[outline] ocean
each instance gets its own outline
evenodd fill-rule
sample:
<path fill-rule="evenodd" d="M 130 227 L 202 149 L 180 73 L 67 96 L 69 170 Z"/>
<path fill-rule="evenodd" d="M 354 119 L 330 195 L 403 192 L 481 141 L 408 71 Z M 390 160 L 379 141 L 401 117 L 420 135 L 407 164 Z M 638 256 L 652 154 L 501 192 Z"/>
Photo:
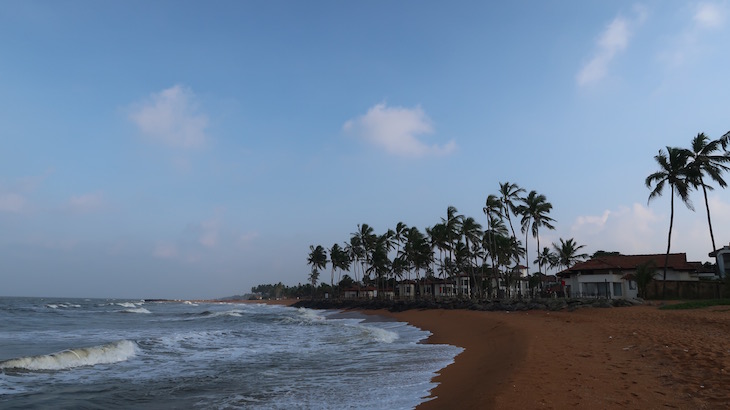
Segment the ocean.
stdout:
<path fill-rule="evenodd" d="M 452 362 L 462 349 L 454 346 L 421 343 L 430 333 L 405 323 L 348 312 L 324 311 L 260 304 L 231 304 L 176 302 L 147 302 L 138 300 L 26 298 L 0 298 L 0 409 L 123 408 L 148 409 L 185 408 L 226 409 L 411 409 L 424 401 L 435 384 L 431 380 L 435 373 Z"/>

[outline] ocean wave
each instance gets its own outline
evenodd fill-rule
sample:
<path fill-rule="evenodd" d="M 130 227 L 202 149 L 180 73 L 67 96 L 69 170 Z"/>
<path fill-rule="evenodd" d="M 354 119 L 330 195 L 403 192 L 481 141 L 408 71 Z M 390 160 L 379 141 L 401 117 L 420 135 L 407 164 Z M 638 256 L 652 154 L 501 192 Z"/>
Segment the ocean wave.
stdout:
<path fill-rule="evenodd" d="M 135 308 L 138 306 L 134 303 L 130 302 L 124 302 L 120 303 L 115 303 L 115 305 L 127 308 Z"/>
<path fill-rule="evenodd" d="M 134 356 L 137 352 L 138 347 L 133 341 L 125 340 L 119 341 L 98 346 L 84 348 L 70 349 L 46 355 L 23 357 L 0 362 L 0 369 L 22 369 L 35 371 L 42 370 L 61 370 L 84 366 L 93 366 L 99 364 L 107 364 L 125 361 Z"/>
<path fill-rule="evenodd" d="M 81 306 L 82 305 L 74 304 L 69 304 L 61 303 L 59 304 L 46 304 L 45 306 L 48 308 L 54 309 L 63 308 L 80 308 Z"/>
<path fill-rule="evenodd" d="M 366 334 L 373 340 L 377 342 L 390 344 L 399 339 L 400 337 L 398 333 L 385 329 L 378 327 L 366 326 L 361 327 L 364 329 Z"/>
<path fill-rule="evenodd" d="M 136 307 L 136 308 L 122 310 L 121 313 L 133 313 L 150 314 L 151 312 L 145 308 L 140 307 Z"/>

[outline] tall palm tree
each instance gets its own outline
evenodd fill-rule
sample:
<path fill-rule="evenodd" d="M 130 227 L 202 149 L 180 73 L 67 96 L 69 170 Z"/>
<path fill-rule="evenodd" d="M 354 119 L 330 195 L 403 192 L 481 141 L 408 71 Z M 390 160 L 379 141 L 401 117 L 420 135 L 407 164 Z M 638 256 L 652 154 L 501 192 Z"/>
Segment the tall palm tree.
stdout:
<path fill-rule="evenodd" d="M 714 236 L 711 222 L 710 211 L 707 195 L 707 189 L 712 190 L 713 188 L 705 183 L 704 179 L 704 175 L 708 176 L 711 180 L 717 183 L 721 188 L 725 188 L 727 185 L 726 181 L 722 178 L 722 174 L 730 169 L 726 164 L 730 163 L 730 154 L 725 150 L 730 142 L 730 131 L 719 139 L 711 141 L 704 133 L 699 133 L 692 141 L 691 148 L 687 153 L 690 158 L 689 167 L 694 169 L 697 178 L 691 182 L 692 186 L 696 189 L 702 187 L 706 207 L 707 217 L 713 252 L 716 248 Z M 715 154 L 723 147 L 724 154 Z"/>
<path fill-rule="evenodd" d="M 548 216 L 553 204 L 547 202 L 545 195 L 539 194 L 533 190 L 523 200 L 523 204 L 517 208 L 519 214 L 522 215 L 521 223 L 522 227 L 522 232 L 526 234 L 525 253 L 525 259 L 527 263 L 528 273 L 529 275 L 529 261 L 527 247 L 527 234 L 531 232 L 533 237 L 537 239 L 537 249 L 540 250 L 539 228 L 544 227 L 551 230 L 556 228 L 551 224 L 555 220 Z M 538 263 L 539 271 L 541 271 L 541 265 Z"/>
<path fill-rule="evenodd" d="M 330 249 L 329 253 L 330 253 L 331 277 L 331 285 L 334 289 L 334 275 L 339 263 L 341 256 L 342 249 L 339 244 L 335 243 Z"/>
<path fill-rule="evenodd" d="M 369 266 L 371 264 L 372 256 L 377 236 L 374 232 L 374 229 L 367 224 L 358 225 L 358 231 L 352 234 L 357 238 L 356 242 L 358 242 L 360 247 L 360 253 L 361 271 L 363 275 L 363 281 L 365 281 L 366 274 L 368 271 L 365 266 Z"/>
<path fill-rule="evenodd" d="M 327 255 L 325 249 L 320 245 L 315 246 L 310 245 L 310 253 L 307 262 L 312 268 L 317 270 L 326 268 L 327 260 Z"/>
<path fill-rule="evenodd" d="M 500 272 L 499 253 L 499 244 L 503 239 L 509 237 L 509 232 L 501 216 L 493 214 L 489 216 L 488 226 L 489 226 L 488 230 L 483 237 L 483 247 L 487 250 L 492 261 L 492 279 L 496 282 L 497 288 Z"/>
<path fill-rule="evenodd" d="M 671 186 L 671 205 L 670 222 L 668 234 L 668 242 L 664 265 L 662 298 L 666 297 L 666 279 L 668 259 L 670 252 L 674 213 L 674 198 L 676 194 L 690 210 L 694 210 L 689 195 L 692 181 L 695 177 L 696 172 L 686 166 L 690 156 L 688 151 L 683 149 L 667 146 L 665 153 L 662 149 L 654 158 L 659 166 L 659 170 L 649 175 L 645 180 L 647 188 L 652 189 L 648 198 L 647 204 L 657 196 L 661 196 L 665 185 Z"/>
<path fill-rule="evenodd" d="M 431 229 L 427 228 L 426 231 L 430 238 L 430 244 L 432 249 L 439 249 L 439 270 L 443 280 L 446 276 L 446 270 L 443 255 L 445 251 L 451 249 L 449 242 L 447 232 L 447 226 L 443 223 L 437 223 Z"/>
<path fill-rule="evenodd" d="M 353 264 L 353 272 L 355 276 L 355 282 L 359 281 L 358 277 L 358 273 L 357 268 L 359 264 L 362 268 L 363 253 L 363 249 L 362 244 L 360 238 L 357 234 L 353 233 L 350 239 L 348 247 L 348 255 L 349 259 Z"/>
<path fill-rule="evenodd" d="M 343 248 L 338 244 L 334 244 L 330 250 L 330 261 L 332 268 L 334 278 L 334 271 L 339 269 L 338 285 L 341 280 L 342 271 L 349 270 L 350 266 L 349 245 L 347 245 Z"/>
<path fill-rule="evenodd" d="M 453 265 L 454 259 L 453 251 L 455 244 L 459 241 L 461 236 L 460 231 L 464 216 L 457 214 L 458 210 L 452 206 L 447 206 L 447 219 L 441 218 L 442 222 L 445 226 L 447 239 L 449 248 L 449 265 Z M 453 271 L 448 273 L 453 274 Z"/>
<path fill-rule="evenodd" d="M 521 188 L 516 184 L 512 184 L 508 182 L 498 184 L 500 187 L 499 192 L 502 205 L 502 212 L 507 218 L 512 232 L 512 236 L 516 237 L 515 231 L 511 219 L 510 214 L 517 216 L 517 203 L 522 199 L 519 194 L 527 192 L 522 188 Z"/>
<path fill-rule="evenodd" d="M 477 265 L 477 253 L 472 251 L 471 245 L 479 244 L 483 233 L 481 225 L 472 217 L 466 217 L 463 221 L 460 227 L 460 235 L 463 236 L 467 250 L 475 260 L 470 270 L 472 283 L 476 289 L 476 276 L 474 270 Z"/>
<path fill-rule="evenodd" d="M 309 279 L 312 284 L 313 290 L 313 297 L 314 295 L 314 288 L 316 284 L 319 277 L 319 269 L 325 269 L 327 262 L 327 257 L 325 249 L 320 245 L 314 246 L 310 244 L 310 253 L 307 261 L 311 268 L 311 272 L 309 276 Z"/>

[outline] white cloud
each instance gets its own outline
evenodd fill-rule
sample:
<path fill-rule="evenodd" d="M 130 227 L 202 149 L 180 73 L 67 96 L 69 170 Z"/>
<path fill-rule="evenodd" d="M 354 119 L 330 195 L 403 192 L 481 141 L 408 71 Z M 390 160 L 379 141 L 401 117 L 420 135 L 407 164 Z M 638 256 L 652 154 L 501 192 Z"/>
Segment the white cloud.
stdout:
<path fill-rule="evenodd" d="M 154 93 L 146 100 L 134 105 L 129 116 L 130 120 L 135 123 L 143 134 L 151 139 L 173 147 L 192 148 L 204 145 L 208 138 L 205 131 L 208 124 L 208 117 L 203 113 L 199 112 L 196 96 L 190 89 L 179 85 L 175 85 L 158 93 Z"/>
<path fill-rule="evenodd" d="M 351 133 L 376 146 L 383 149 L 390 154 L 409 157 L 420 157 L 428 155 L 445 155 L 454 151 L 456 145 L 453 140 L 443 145 L 429 145 L 422 141 L 420 136 L 434 133 L 431 121 L 421 108 L 387 107 L 384 102 L 371 107 L 366 114 L 354 119 L 348 120 L 343 127 L 344 131 Z"/>
<path fill-rule="evenodd" d="M 81 195 L 77 196 L 73 196 L 69 201 L 68 204 L 71 210 L 78 212 L 90 212 L 96 210 L 102 206 L 103 200 L 101 193 L 89 193 Z"/>
<path fill-rule="evenodd" d="M 0 212 L 8 212 L 17 213 L 21 212 L 26 208 L 27 204 L 26 198 L 19 194 L 15 193 L 0 193 Z"/>
<path fill-rule="evenodd" d="M 259 233 L 257 232 L 247 232 L 249 233 L 242 234 L 238 237 L 237 246 L 240 248 L 244 248 L 244 249 L 249 247 L 255 239 L 259 237 Z"/>
<path fill-rule="evenodd" d="M 200 244 L 207 248 L 215 248 L 219 241 L 219 233 L 220 217 L 215 217 L 201 223 L 200 228 L 202 232 L 198 240 Z"/>
<path fill-rule="evenodd" d="M 636 203 L 629 207 L 620 207 L 616 210 L 606 210 L 599 216 L 579 216 L 571 228 L 571 233 L 579 243 L 589 244 L 594 250 L 619 251 L 626 253 L 654 253 L 658 252 L 655 239 L 662 236 L 656 225 L 661 219 L 650 209 L 640 204 Z"/>
<path fill-rule="evenodd" d="M 725 10 L 716 4 L 710 3 L 703 3 L 698 5 L 692 20 L 696 23 L 698 27 L 705 28 L 716 28 L 722 26 L 725 20 Z"/>
<path fill-rule="evenodd" d="M 667 62 L 673 66 L 680 66 L 688 62 L 699 61 L 703 60 L 702 54 L 706 54 L 716 47 L 722 47 L 725 45 L 721 41 L 713 46 L 713 41 L 707 41 L 713 38 L 718 39 L 722 38 L 715 33 L 709 33 L 708 30 L 713 30 L 715 31 L 723 29 L 726 21 L 727 9 L 724 5 L 720 5 L 715 3 L 702 3 L 691 9 L 691 16 L 686 16 L 687 20 L 687 24 L 678 33 L 668 48 L 659 54 L 660 59 Z"/>
<path fill-rule="evenodd" d="M 174 258 L 178 255 L 178 251 L 176 246 L 172 244 L 158 243 L 155 247 L 153 251 L 153 255 L 159 258 L 165 259 L 169 259 Z"/>
<path fill-rule="evenodd" d="M 625 254 L 662 253 L 666 251 L 670 211 L 667 197 L 665 203 L 656 205 L 652 209 L 637 203 L 629 207 L 620 207 L 614 210 L 606 210 L 600 215 L 579 216 L 572 225 L 570 234 L 578 243 L 587 245 L 590 250 L 618 251 Z M 698 207 L 698 212 L 691 212 L 683 206 L 676 206 L 675 211 L 675 218 L 672 235 L 671 252 L 686 252 L 689 260 L 709 260 L 708 255 L 711 245 L 704 206 Z M 716 244 L 719 247 L 727 244 L 730 239 L 730 232 L 723 228 L 730 225 L 730 204 L 715 197 L 710 197 L 710 205 Z"/>
<path fill-rule="evenodd" d="M 585 86 L 599 81 L 606 76 L 610 64 L 618 54 L 628 48 L 630 40 L 636 27 L 640 25 L 646 18 L 647 14 L 646 9 L 637 5 L 634 9 L 634 14 L 632 19 L 619 16 L 609 23 L 601 35 L 597 42 L 594 55 L 581 69 L 578 73 L 576 79 L 578 85 Z"/>

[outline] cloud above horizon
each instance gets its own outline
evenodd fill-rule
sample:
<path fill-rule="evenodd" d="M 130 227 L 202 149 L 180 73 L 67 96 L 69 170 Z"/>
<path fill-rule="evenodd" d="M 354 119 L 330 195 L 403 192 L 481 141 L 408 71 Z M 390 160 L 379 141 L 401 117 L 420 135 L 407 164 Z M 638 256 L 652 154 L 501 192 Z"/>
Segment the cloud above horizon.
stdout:
<path fill-rule="evenodd" d="M 672 66 L 683 66 L 684 64 L 703 60 L 703 55 L 713 51 L 718 52 L 724 51 L 722 39 L 722 35 L 718 35 L 726 26 L 727 7 L 714 3 L 701 3 L 694 8 L 685 16 L 687 23 L 676 35 L 667 48 L 659 54 L 660 59 L 668 63 Z M 713 43 L 712 39 L 717 40 Z"/>
<path fill-rule="evenodd" d="M 702 3 L 698 5 L 693 17 L 693 21 L 697 24 L 698 27 L 705 28 L 714 28 L 721 27 L 725 21 L 725 9 L 717 4 L 711 3 Z"/>
<path fill-rule="evenodd" d="M 343 130 L 393 155 L 408 157 L 420 157 L 430 155 L 448 155 L 456 149 L 456 143 L 452 140 L 443 145 L 434 144 L 430 146 L 422 140 L 422 136 L 435 133 L 432 122 L 420 106 L 414 108 L 396 107 L 389 107 L 384 103 L 379 103 L 372 107 L 362 116 L 346 121 L 343 126 Z"/>
<path fill-rule="evenodd" d="M 577 217 L 570 230 L 570 234 L 581 244 L 599 244 L 606 251 L 618 251 L 626 254 L 659 253 L 666 252 L 669 217 L 669 209 L 660 208 L 658 213 L 646 206 L 635 203 L 630 206 L 621 206 L 616 209 L 606 210 L 600 215 L 587 215 Z M 671 252 L 685 252 L 691 260 L 709 260 L 708 255 L 711 245 L 708 227 L 704 211 L 692 212 L 685 209 L 676 209 L 672 238 Z M 717 227 L 730 225 L 730 203 L 724 202 L 715 197 L 709 199 L 717 248 L 726 245 L 730 238 L 726 232 Z"/>
<path fill-rule="evenodd" d="M 100 208 L 103 204 L 103 197 L 101 193 L 97 192 L 98 193 L 89 193 L 71 197 L 68 202 L 68 206 L 72 211 L 81 213 L 90 212 L 94 211 Z"/>
<path fill-rule="evenodd" d="M 208 116 L 199 111 L 199 106 L 196 96 L 191 89 L 180 85 L 177 85 L 153 94 L 146 99 L 133 105 L 130 113 L 129 118 L 139 129 L 142 134 L 152 140 L 170 146 L 180 148 L 193 148 L 203 146 L 209 138 L 205 131 L 208 125 Z"/>
<path fill-rule="evenodd" d="M 628 48 L 630 40 L 636 28 L 644 22 L 647 16 L 647 10 L 642 6 L 638 5 L 634 7 L 634 14 L 633 18 L 627 18 L 622 16 L 618 16 L 609 23 L 604 30 L 597 41 L 593 57 L 581 68 L 576 77 L 576 80 L 579 86 L 586 86 L 600 81 L 607 75 L 610 64 L 618 54 Z"/>

